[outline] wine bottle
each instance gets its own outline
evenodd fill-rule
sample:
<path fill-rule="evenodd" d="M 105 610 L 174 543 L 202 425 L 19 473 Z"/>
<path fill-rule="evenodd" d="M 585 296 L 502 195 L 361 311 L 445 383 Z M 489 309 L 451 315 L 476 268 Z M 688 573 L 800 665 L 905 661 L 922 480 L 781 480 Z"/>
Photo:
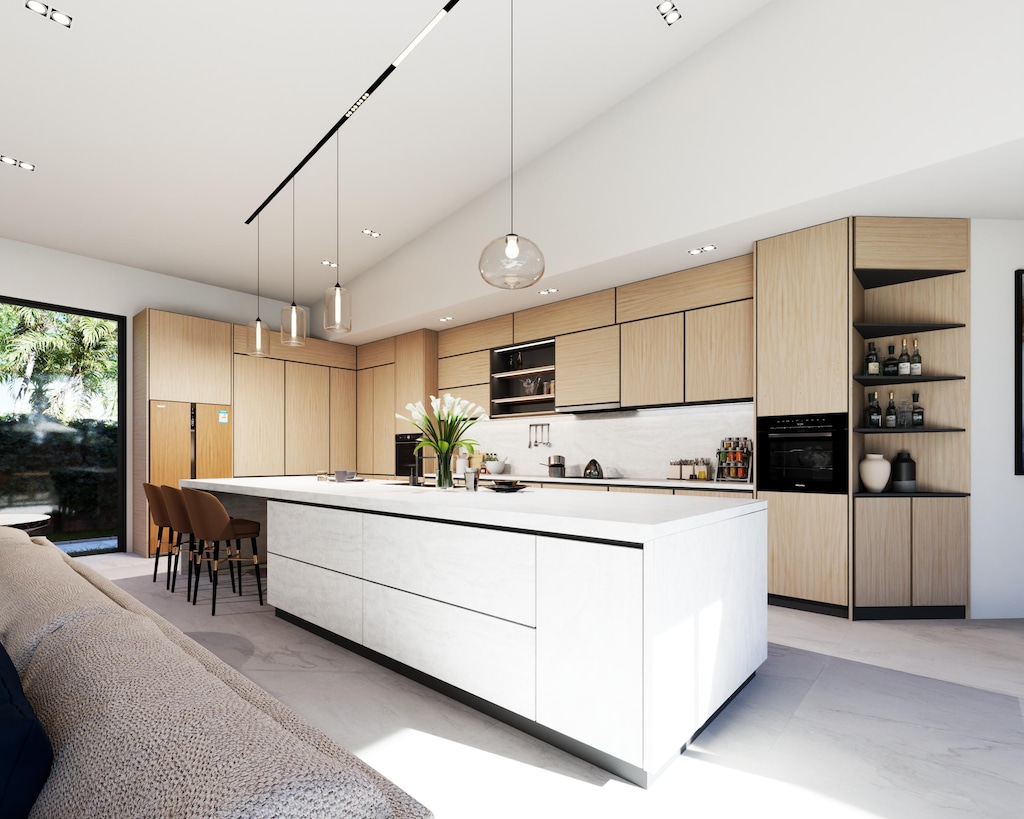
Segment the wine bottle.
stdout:
<path fill-rule="evenodd" d="M 882 416 L 880 407 L 878 403 L 878 391 L 869 394 L 869 402 L 866 409 L 865 420 L 865 426 L 871 428 L 880 428 L 882 423 Z"/>
<path fill-rule="evenodd" d="M 910 374 L 913 376 L 922 376 L 922 361 L 918 345 L 918 340 L 915 338 L 913 353 L 910 358 Z"/>
<path fill-rule="evenodd" d="M 890 392 L 889 404 L 886 408 L 884 422 L 886 428 L 897 428 L 897 423 L 898 415 L 894 399 L 894 393 Z"/>
<path fill-rule="evenodd" d="M 888 345 L 888 355 L 883 364 L 883 375 L 887 377 L 898 375 L 898 360 L 895 355 L 895 345 Z"/>
<path fill-rule="evenodd" d="M 903 340 L 901 353 L 898 359 L 898 376 L 902 377 L 911 375 L 911 362 L 905 337 Z"/>
<path fill-rule="evenodd" d="M 880 358 L 876 349 L 874 341 L 870 341 L 867 354 L 865 356 L 865 363 L 864 374 L 871 376 L 881 375 Z"/>
<path fill-rule="evenodd" d="M 924 427 L 924 409 L 919 402 L 919 393 L 915 392 L 912 395 L 913 399 L 912 412 L 912 426 L 920 427 Z"/>

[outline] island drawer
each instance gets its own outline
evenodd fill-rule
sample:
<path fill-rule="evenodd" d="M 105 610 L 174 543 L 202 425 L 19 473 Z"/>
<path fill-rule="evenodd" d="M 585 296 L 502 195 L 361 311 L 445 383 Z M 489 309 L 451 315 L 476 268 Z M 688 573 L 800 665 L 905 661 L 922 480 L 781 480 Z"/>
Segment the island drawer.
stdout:
<path fill-rule="evenodd" d="M 336 634 L 357 642 L 362 642 L 362 588 L 363 582 L 357 578 L 270 553 L 267 562 L 267 603 Z"/>
<path fill-rule="evenodd" d="M 362 572 L 362 513 L 297 504 L 267 501 L 268 552 L 359 577 Z"/>

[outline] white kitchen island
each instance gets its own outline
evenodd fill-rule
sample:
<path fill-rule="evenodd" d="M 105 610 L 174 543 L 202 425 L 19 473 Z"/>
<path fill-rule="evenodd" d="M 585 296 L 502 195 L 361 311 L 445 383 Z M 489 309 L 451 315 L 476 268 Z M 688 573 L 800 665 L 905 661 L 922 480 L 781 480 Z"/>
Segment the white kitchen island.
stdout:
<path fill-rule="evenodd" d="M 337 638 L 340 642 L 640 785 L 648 785 L 750 677 L 767 657 L 767 514 L 765 501 L 532 489 L 512 494 L 412 487 L 384 482 L 322 482 L 313 477 L 183 480 L 182 485 L 217 492 L 231 510 L 232 500 L 266 503 L 268 599 L 280 616 Z"/>

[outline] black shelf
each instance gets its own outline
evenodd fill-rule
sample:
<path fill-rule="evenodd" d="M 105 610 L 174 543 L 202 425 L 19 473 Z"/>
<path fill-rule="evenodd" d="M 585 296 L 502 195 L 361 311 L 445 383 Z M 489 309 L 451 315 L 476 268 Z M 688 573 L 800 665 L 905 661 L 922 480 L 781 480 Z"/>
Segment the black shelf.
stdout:
<path fill-rule="evenodd" d="M 958 492 L 883 492 L 879 493 L 861 492 L 854 492 L 853 498 L 959 498 L 970 497 L 970 493 Z"/>
<path fill-rule="evenodd" d="M 924 427 L 919 426 L 915 427 L 898 427 L 894 428 L 880 427 L 855 427 L 852 432 L 866 434 L 891 434 L 914 433 L 944 433 L 965 432 L 966 428 L 954 428 Z"/>
<path fill-rule="evenodd" d="M 933 375 L 911 376 L 882 376 L 854 375 L 853 379 L 865 386 L 882 386 L 889 385 L 962 380 L 966 380 L 964 375 Z"/>
<path fill-rule="evenodd" d="M 884 323 L 854 322 L 853 326 L 864 339 L 874 339 L 895 336 L 912 336 L 927 332 L 963 328 L 967 325 L 960 323 Z"/>
<path fill-rule="evenodd" d="M 857 268 L 854 272 L 865 289 L 870 289 L 955 274 L 965 271 L 959 270 L 906 270 L 884 269 L 869 269 Z"/>

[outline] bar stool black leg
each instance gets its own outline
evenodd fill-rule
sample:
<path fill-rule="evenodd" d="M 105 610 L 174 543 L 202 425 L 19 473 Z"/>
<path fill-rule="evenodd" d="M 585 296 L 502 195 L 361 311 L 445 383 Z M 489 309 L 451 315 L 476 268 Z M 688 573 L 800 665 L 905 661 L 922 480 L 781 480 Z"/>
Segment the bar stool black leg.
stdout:
<path fill-rule="evenodd" d="M 169 574 L 170 590 L 174 594 L 176 586 L 176 577 L 178 573 L 180 550 L 181 548 L 182 534 L 178 533 L 176 537 L 176 541 L 174 547 L 174 553 L 173 572 Z"/>
<path fill-rule="evenodd" d="M 176 554 L 175 550 L 172 546 L 172 541 L 174 537 L 174 532 L 168 527 L 168 541 L 167 562 L 167 566 L 166 589 L 171 591 L 172 556 Z"/>
<path fill-rule="evenodd" d="M 154 564 L 153 582 L 155 583 L 157 579 L 157 575 L 162 549 L 162 543 L 164 527 L 158 527 L 157 538 L 157 546 Z"/>
<path fill-rule="evenodd" d="M 220 541 L 214 541 L 214 545 L 212 565 L 212 597 L 211 616 L 215 616 L 219 570 L 219 561 Z M 229 571 L 230 573 L 230 564 Z"/>
<path fill-rule="evenodd" d="M 252 543 L 253 559 L 259 598 L 260 607 L 264 604 L 261 578 L 260 573 L 260 565 L 258 557 L 258 549 L 256 537 L 252 537 Z"/>

